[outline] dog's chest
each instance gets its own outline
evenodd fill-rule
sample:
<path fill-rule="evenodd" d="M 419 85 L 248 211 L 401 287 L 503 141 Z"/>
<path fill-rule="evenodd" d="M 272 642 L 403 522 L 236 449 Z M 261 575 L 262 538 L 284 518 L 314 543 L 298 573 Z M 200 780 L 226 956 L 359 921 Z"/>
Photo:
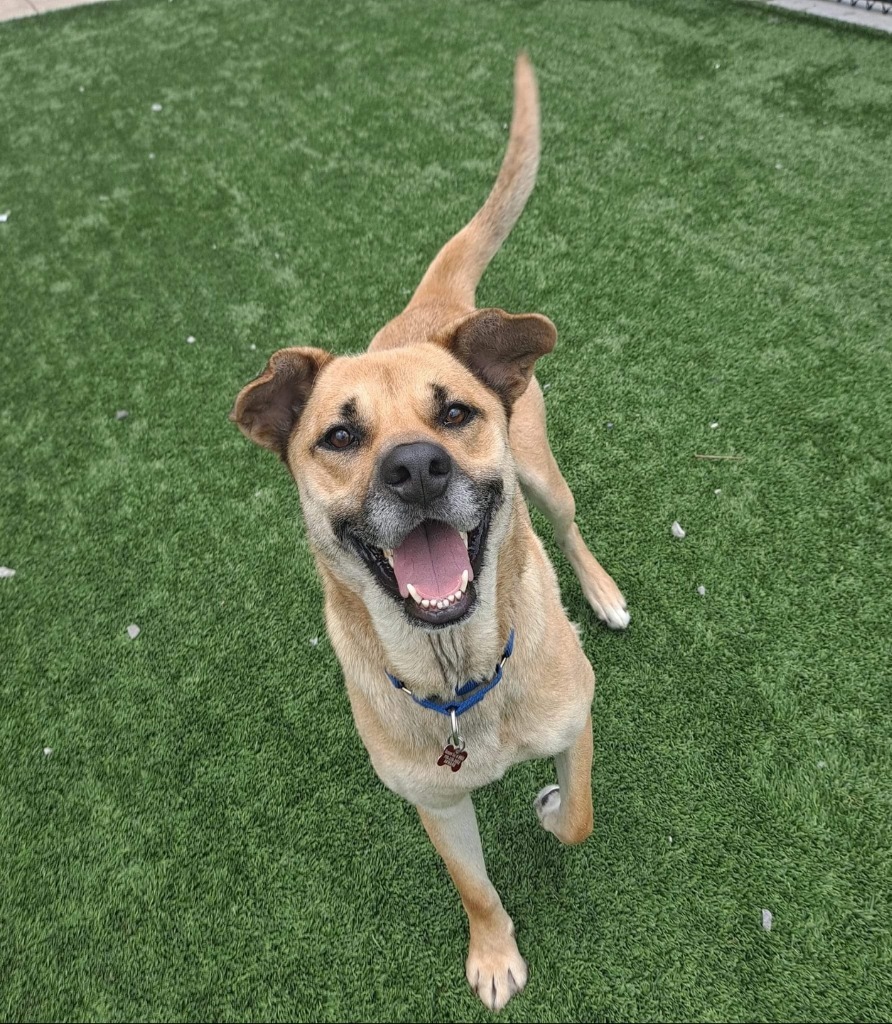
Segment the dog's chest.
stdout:
<path fill-rule="evenodd" d="M 411 743 L 405 743 L 408 736 L 404 733 L 400 742 L 377 749 L 369 744 L 369 751 L 374 768 L 386 786 L 413 803 L 431 807 L 453 804 L 457 796 L 486 785 L 500 778 L 519 757 L 515 744 L 505 744 L 491 721 L 479 720 L 472 724 L 461 720 L 463 746 L 454 752 L 449 721 L 444 718 L 441 722 L 424 720 L 411 723 Z M 417 708 L 419 715 L 429 713 Z"/>
<path fill-rule="evenodd" d="M 386 786 L 411 802 L 432 808 L 452 804 L 457 797 L 500 779 L 513 764 L 526 760 L 551 756 L 566 748 L 585 722 L 589 704 L 581 692 L 579 699 L 551 706 L 549 715 L 542 714 L 542 708 L 516 699 L 510 689 L 525 690 L 516 674 L 506 671 L 505 691 L 495 690 L 457 720 L 465 757 L 459 761 L 447 748 L 452 745 L 450 719 L 417 704 L 398 691 L 379 691 L 374 710 L 375 728 L 365 729 L 362 715 L 356 720 L 376 771 Z"/>

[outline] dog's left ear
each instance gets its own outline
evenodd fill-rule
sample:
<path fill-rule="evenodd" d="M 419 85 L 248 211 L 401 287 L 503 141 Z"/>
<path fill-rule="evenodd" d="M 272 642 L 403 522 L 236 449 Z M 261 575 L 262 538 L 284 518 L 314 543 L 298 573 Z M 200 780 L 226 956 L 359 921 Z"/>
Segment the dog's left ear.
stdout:
<path fill-rule="evenodd" d="M 511 315 L 500 309 L 490 308 L 476 311 L 459 325 L 444 342 L 447 349 L 485 384 L 498 394 L 509 413 L 513 405 L 527 388 L 537 359 L 553 350 L 558 332 L 548 317 L 538 314 Z"/>
<path fill-rule="evenodd" d="M 319 372 L 333 357 L 322 349 L 307 347 L 295 347 L 279 350 L 271 356 L 264 371 L 239 393 L 229 417 L 249 439 L 261 446 L 276 452 L 285 460 L 289 438 L 306 404 Z"/>

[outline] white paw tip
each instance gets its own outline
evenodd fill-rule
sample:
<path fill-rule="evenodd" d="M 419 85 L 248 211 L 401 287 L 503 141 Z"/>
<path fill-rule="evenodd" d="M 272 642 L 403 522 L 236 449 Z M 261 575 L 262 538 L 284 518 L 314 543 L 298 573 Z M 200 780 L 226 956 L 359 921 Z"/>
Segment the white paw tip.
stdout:
<path fill-rule="evenodd" d="M 604 622 L 612 629 L 624 629 L 628 627 L 631 620 L 631 616 L 627 609 L 619 606 L 614 606 L 609 608 L 605 609 L 604 618 Z"/>
<path fill-rule="evenodd" d="M 558 785 L 552 784 L 542 788 L 537 794 L 534 800 L 534 807 L 538 816 L 541 820 L 546 813 L 550 814 L 559 809 L 560 805 L 560 793 Z"/>

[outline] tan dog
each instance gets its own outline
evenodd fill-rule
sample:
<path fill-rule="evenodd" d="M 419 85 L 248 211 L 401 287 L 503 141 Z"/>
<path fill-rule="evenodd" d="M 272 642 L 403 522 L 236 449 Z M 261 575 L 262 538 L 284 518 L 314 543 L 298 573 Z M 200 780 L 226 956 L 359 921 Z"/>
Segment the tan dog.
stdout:
<path fill-rule="evenodd" d="M 357 728 L 383 784 L 413 803 L 460 893 L 471 926 L 466 978 L 486 1005 L 496 1011 L 527 983 L 527 967 L 516 946 L 513 925 L 487 875 L 470 792 L 499 778 L 517 761 L 554 756 L 559 786 L 547 786 L 534 801 L 541 825 L 564 843 L 581 843 L 592 830 L 591 780 L 593 671 L 563 608 L 554 571 L 533 529 L 520 490 L 548 517 L 591 605 L 609 627 L 624 628 L 629 621 L 622 594 L 586 548 L 576 524 L 574 500 L 548 447 L 542 392 L 532 375 L 535 360 L 553 349 L 557 330 L 545 316 L 474 309 L 476 284 L 519 216 L 534 184 L 539 152 L 539 113 L 535 76 L 523 54 L 515 68 L 515 103 L 508 147 L 495 187 L 479 212 L 437 255 L 405 310 L 376 334 L 366 355 L 339 358 L 312 347 L 276 351 L 262 374 L 239 393 L 231 417 L 251 440 L 278 453 L 297 482 L 310 541 L 325 590 L 327 628 L 343 670 Z M 500 684 L 486 689 L 513 633 L 516 642 Z M 447 710 L 484 691 L 483 698 L 454 719 Z"/>

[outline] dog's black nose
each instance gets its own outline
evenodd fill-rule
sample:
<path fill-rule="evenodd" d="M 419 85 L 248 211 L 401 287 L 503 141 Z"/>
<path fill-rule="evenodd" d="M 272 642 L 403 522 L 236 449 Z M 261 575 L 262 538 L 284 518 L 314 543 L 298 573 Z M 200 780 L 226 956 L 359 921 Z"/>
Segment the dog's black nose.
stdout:
<path fill-rule="evenodd" d="M 386 488 L 396 494 L 405 502 L 413 504 L 426 504 L 441 496 L 447 488 L 452 472 L 452 461 L 446 450 L 439 445 L 427 442 L 415 442 L 396 446 L 383 458 L 379 472 L 380 480 Z"/>

